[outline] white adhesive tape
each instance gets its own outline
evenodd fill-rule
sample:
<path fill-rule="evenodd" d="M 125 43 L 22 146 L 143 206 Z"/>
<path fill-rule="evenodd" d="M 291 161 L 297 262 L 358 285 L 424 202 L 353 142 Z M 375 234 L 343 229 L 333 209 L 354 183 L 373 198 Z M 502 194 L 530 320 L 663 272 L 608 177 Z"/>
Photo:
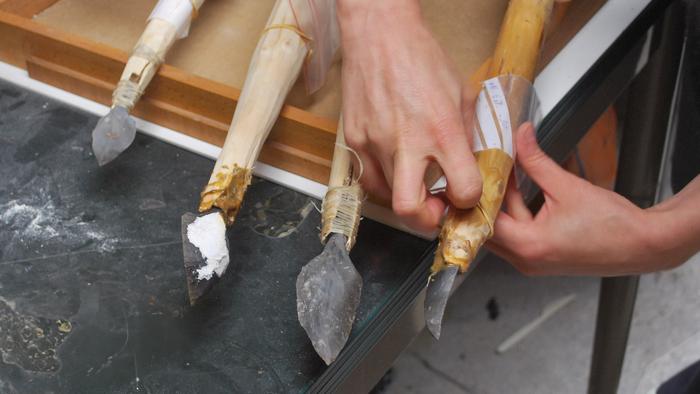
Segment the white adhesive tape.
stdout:
<path fill-rule="evenodd" d="M 513 139 L 513 135 L 508 104 L 500 82 L 498 78 L 493 78 L 484 82 L 476 103 L 476 118 L 473 135 L 473 151 L 476 152 L 489 149 L 501 149 L 514 159 Z"/>
<path fill-rule="evenodd" d="M 149 17 L 148 22 L 152 19 L 161 19 L 173 25 L 176 30 L 176 35 L 178 39 L 182 39 L 188 35 L 193 11 L 193 6 L 190 0 L 159 0 Z"/>

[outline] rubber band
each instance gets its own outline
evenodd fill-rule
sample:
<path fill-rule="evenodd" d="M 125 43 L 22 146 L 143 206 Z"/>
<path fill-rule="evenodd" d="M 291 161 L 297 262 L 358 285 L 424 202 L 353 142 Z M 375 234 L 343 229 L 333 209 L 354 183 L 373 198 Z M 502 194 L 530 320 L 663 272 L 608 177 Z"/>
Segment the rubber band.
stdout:
<path fill-rule="evenodd" d="M 299 35 L 302 40 L 307 43 L 313 40 L 311 38 L 295 25 L 291 24 L 272 24 L 274 25 L 267 26 L 260 35 L 263 35 L 268 32 L 275 29 L 280 29 L 289 30 Z"/>
<path fill-rule="evenodd" d="M 293 24 L 285 24 L 274 24 L 266 27 L 261 33 L 261 37 L 271 30 L 278 29 L 288 30 L 293 32 L 297 34 L 305 44 L 307 47 L 308 52 L 304 63 L 308 63 L 313 53 L 313 49 L 310 44 L 313 40 L 313 38 L 309 36 L 302 30 L 297 26 Z"/>

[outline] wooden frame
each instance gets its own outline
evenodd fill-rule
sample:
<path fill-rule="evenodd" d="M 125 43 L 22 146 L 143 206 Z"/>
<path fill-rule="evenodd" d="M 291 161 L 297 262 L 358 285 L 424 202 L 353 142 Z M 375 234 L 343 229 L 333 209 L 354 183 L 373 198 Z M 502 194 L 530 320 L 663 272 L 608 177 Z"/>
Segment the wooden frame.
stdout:
<path fill-rule="evenodd" d="M 27 70 L 30 77 L 106 105 L 111 102 L 111 95 L 129 55 L 121 50 L 56 29 L 33 20 L 32 16 L 61 0 L 0 0 L 0 60 Z M 133 112 L 136 116 L 219 146 L 222 145 L 240 93 L 240 89 L 190 74 L 177 68 L 164 63 Z M 321 183 L 328 182 L 337 120 L 319 116 L 290 105 L 285 105 L 261 153 L 260 161 Z M 547 64 L 602 5 L 606 0 L 575 0 L 545 47 L 541 66 Z"/>

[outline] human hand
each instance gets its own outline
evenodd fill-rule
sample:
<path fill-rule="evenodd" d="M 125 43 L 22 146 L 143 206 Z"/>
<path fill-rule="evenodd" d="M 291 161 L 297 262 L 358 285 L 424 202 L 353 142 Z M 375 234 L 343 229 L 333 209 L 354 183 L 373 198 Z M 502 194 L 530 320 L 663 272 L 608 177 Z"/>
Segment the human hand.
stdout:
<path fill-rule="evenodd" d="M 418 1 L 394 0 L 342 0 L 337 3 L 343 50 L 343 68 L 342 72 L 344 129 L 347 144 L 357 152 L 363 164 L 362 184 L 367 192 L 392 203 L 393 210 L 410 226 L 420 230 L 433 230 L 438 226 L 446 207 L 444 199 L 430 194 L 424 182 L 426 168 L 437 163 L 447 179 L 447 197 L 452 204 L 460 208 L 469 208 L 475 205 L 481 195 L 481 180 L 470 145 L 473 103 L 477 94 L 468 90 L 451 62 L 423 22 Z"/>
<path fill-rule="evenodd" d="M 661 224 L 667 222 L 667 216 L 659 215 L 660 209 L 642 210 L 618 194 L 596 186 L 565 171 L 539 148 L 532 125 L 526 124 L 516 133 L 517 161 L 525 171 L 543 191 L 545 203 L 534 217 L 524 202 L 521 194 L 511 182 L 505 198 L 506 212 L 501 212 L 496 220 L 494 237 L 486 244 L 489 249 L 509 261 L 520 271 L 529 275 L 586 275 L 609 276 L 644 273 L 670 267 L 685 260 L 668 252 L 670 227 L 663 228 Z"/>

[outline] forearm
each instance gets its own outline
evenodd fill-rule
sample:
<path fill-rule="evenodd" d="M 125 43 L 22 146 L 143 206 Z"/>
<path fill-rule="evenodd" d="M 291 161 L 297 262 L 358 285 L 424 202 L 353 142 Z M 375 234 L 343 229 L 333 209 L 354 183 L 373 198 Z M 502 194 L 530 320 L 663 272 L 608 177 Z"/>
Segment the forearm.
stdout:
<path fill-rule="evenodd" d="M 700 250 L 700 176 L 698 176 L 675 196 L 653 207 L 646 210 L 651 233 L 653 239 L 649 241 L 654 243 L 654 248 L 658 251 L 660 268 L 671 268 L 681 264 Z"/>

